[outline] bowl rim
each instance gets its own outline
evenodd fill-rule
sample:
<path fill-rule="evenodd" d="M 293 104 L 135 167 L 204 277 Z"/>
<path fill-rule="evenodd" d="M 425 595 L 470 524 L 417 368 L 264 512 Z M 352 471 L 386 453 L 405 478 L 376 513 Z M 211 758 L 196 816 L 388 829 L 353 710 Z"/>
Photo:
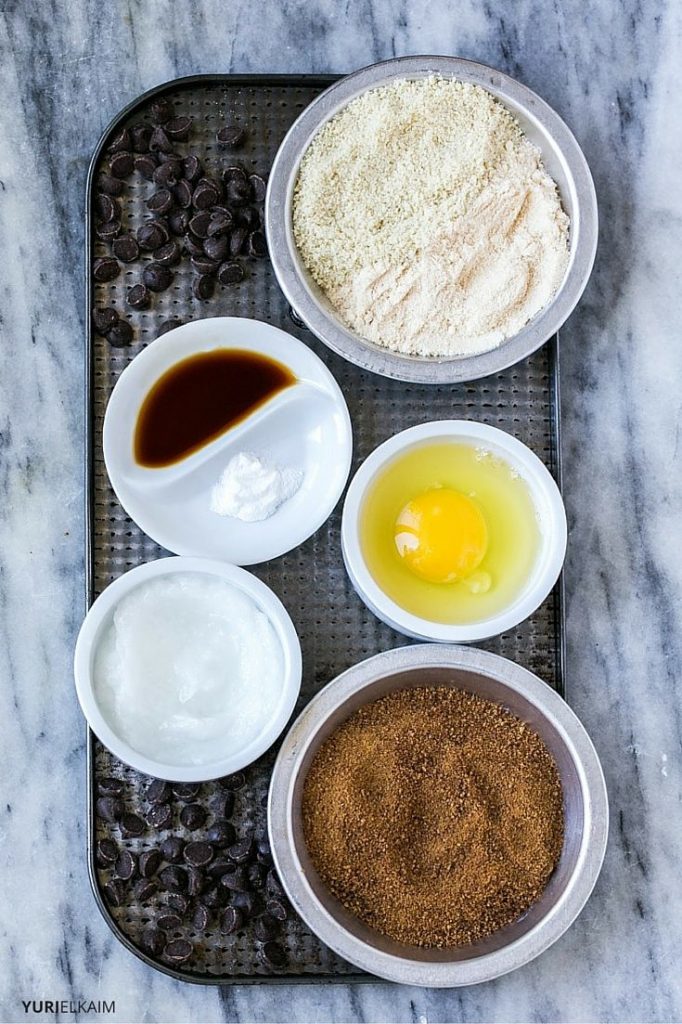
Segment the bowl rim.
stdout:
<path fill-rule="evenodd" d="M 307 704 L 286 735 L 274 766 L 268 798 L 268 826 L 273 859 L 285 891 L 298 914 L 326 945 L 349 962 L 385 980 L 428 987 L 455 987 L 486 982 L 525 965 L 557 941 L 577 918 L 595 886 L 604 858 L 608 834 L 609 808 L 605 781 L 598 755 L 581 721 L 558 694 L 532 672 L 501 656 L 475 648 L 419 644 L 386 651 L 358 663 L 337 676 Z M 498 950 L 457 962 L 429 962 L 400 957 L 378 949 L 347 931 L 317 898 L 297 855 L 293 835 L 292 809 L 293 794 L 304 758 L 330 715 L 349 699 L 388 676 L 414 667 L 456 668 L 488 676 L 527 699 L 551 723 L 572 758 L 580 781 L 584 810 L 584 830 L 576 863 L 565 889 L 548 912 L 528 932 Z"/>
<path fill-rule="evenodd" d="M 426 383 L 452 383 L 476 380 L 501 371 L 529 356 L 558 331 L 578 303 L 590 277 L 596 254 L 598 230 L 598 213 L 595 187 L 587 161 L 571 130 L 553 108 L 529 88 L 495 68 L 466 59 L 441 55 L 415 55 L 394 58 L 364 67 L 344 77 L 321 93 L 299 116 L 282 141 L 271 168 L 265 202 L 265 227 L 274 272 L 281 288 L 296 314 L 325 345 L 341 356 L 364 369 L 399 380 Z M 367 340 L 344 326 L 323 304 L 298 255 L 291 222 L 291 201 L 300 162 L 314 135 L 333 116 L 359 94 L 401 78 L 419 78 L 440 75 L 479 85 L 503 103 L 517 105 L 545 136 L 551 139 L 557 158 L 562 161 L 573 203 L 569 266 L 556 295 L 520 331 L 491 350 L 475 355 L 452 358 L 420 357 L 398 354 Z"/>
<path fill-rule="evenodd" d="M 416 425 L 394 435 L 374 449 L 357 470 L 350 483 L 343 506 L 341 532 L 342 553 L 348 574 L 357 593 L 374 614 L 393 628 L 412 638 L 443 643 L 467 643 L 489 638 L 513 628 L 532 614 L 548 596 L 560 575 L 567 549 L 567 523 L 564 505 L 558 486 L 547 468 L 529 447 L 509 433 L 491 425 L 469 420 L 439 420 Z M 545 542 L 539 568 L 534 569 L 535 580 L 511 604 L 494 616 L 472 623 L 454 625 L 432 621 L 405 610 L 379 587 L 366 564 L 359 538 L 359 522 L 362 505 L 369 488 L 388 463 L 411 448 L 442 438 L 483 443 L 498 449 L 527 482 L 534 502 L 532 490 L 540 492 L 545 504 L 545 514 L 540 529 Z"/>
<path fill-rule="evenodd" d="M 74 679 L 80 707 L 90 727 L 102 744 L 124 763 L 149 776 L 175 782 L 202 782 L 222 777 L 242 769 L 262 755 L 273 743 L 285 727 L 293 711 L 300 692 L 302 672 L 302 660 L 300 642 L 288 612 L 280 600 L 266 584 L 241 567 L 211 559 L 185 556 L 168 556 L 138 565 L 117 578 L 96 598 L 88 611 L 79 631 L 74 652 Z M 115 607 L 123 597 L 145 581 L 178 573 L 201 573 L 222 579 L 240 589 L 266 614 L 275 632 L 283 654 L 283 674 L 282 691 L 277 710 L 264 730 L 242 750 L 215 761 L 200 765 L 171 765 L 138 752 L 116 733 L 101 711 L 94 690 L 94 657 L 104 629 Z"/>

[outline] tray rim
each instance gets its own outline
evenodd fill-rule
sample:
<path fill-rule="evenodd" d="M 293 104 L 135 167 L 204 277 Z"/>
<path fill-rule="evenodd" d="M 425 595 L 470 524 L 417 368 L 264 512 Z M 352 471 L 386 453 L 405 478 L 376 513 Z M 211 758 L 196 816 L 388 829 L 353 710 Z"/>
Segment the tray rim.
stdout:
<path fill-rule="evenodd" d="M 87 610 L 94 601 L 94 427 L 92 403 L 94 388 L 94 355 L 92 322 L 93 286 L 91 273 L 93 220 L 91 198 L 96 169 L 110 134 L 139 107 L 163 92 L 196 86 L 220 84 L 259 87 L 293 86 L 327 87 L 343 77 L 342 73 L 269 74 L 265 73 L 241 74 L 216 73 L 191 75 L 168 80 L 149 89 L 129 102 L 109 122 L 100 136 L 91 156 L 85 181 L 84 294 L 85 329 L 84 366 L 84 447 L 85 601 Z M 377 983 L 381 980 L 365 972 L 341 974 L 202 975 L 179 971 L 156 960 L 137 947 L 121 929 L 104 902 L 97 874 L 94 835 L 95 771 L 95 735 L 86 724 L 86 853 L 89 882 L 95 902 L 104 920 L 120 943 L 147 966 L 176 980 L 197 985 L 217 987 L 239 985 L 308 985 Z M 550 377 L 549 398 L 552 441 L 550 470 L 563 493 L 562 468 L 559 349 L 557 333 L 546 342 Z M 555 602 L 554 626 L 557 673 L 557 693 L 566 700 L 566 642 L 564 576 L 563 570 L 554 588 Z"/>

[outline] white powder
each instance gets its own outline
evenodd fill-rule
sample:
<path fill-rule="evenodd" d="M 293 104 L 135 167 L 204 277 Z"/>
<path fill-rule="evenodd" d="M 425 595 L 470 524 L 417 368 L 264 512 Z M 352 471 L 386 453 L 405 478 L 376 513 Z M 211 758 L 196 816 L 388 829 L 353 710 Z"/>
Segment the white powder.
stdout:
<path fill-rule="evenodd" d="M 563 211 L 555 183 L 543 168 L 540 151 L 528 141 L 511 112 L 481 87 L 434 77 L 415 81 L 404 80 L 366 93 L 354 100 L 317 134 L 303 158 L 294 194 L 293 222 L 296 241 L 306 266 L 346 324 L 367 339 L 403 353 L 433 356 L 453 356 L 488 351 L 519 330 L 554 296 L 568 266 L 568 219 Z"/>
<path fill-rule="evenodd" d="M 210 509 L 220 515 L 234 517 L 246 522 L 262 521 L 273 515 L 283 503 L 291 498 L 301 486 L 303 475 L 301 471 L 290 468 L 280 468 L 269 462 L 262 456 L 248 452 L 239 452 L 229 461 L 212 493 Z"/>
<path fill-rule="evenodd" d="M 271 622 L 250 597 L 225 580 L 198 573 L 177 573 L 141 584 L 120 601 L 95 656 L 94 688 L 102 713 L 115 732 L 141 754 L 175 766 L 211 763 L 243 748 L 258 737 L 269 722 L 281 698 L 284 675 L 283 653 Z"/>

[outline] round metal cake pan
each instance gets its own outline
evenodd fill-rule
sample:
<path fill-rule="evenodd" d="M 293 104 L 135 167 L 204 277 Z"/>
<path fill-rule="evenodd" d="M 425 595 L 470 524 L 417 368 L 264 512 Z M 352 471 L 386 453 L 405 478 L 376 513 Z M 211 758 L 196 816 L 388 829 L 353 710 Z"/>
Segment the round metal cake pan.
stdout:
<path fill-rule="evenodd" d="M 420 383 L 454 383 L 478 379 L 500 371 L 527 357 L 557 332 L 578 303 L 591 273 L 597 246 L 598 216 L 595 190 L 588 164 L 573 134 L 556 112 L 533 91 L 501 72 L 480 63 L 446 56 L 409 56 L 374 64 L 345 77 L 326 90 L 303 111 L 282 141 L 271 170 L 266 199 L 266 227 L 270 257 L 279 283 L 292 308 L 309 329 L 333 351 L 363 368 L 388 377 Z M 304 265 L 293 236 L 292 215 L 293 194 L 301 160 L 318 130 L 359 94 L 403 78 L 416 79 L 433 76 L 449 77 L 481 86 L 494 95 L 514 114 L 530 141 L 540 149 L 547 170 L 558 186 L 564 208 L 570 219 L 570 261 L 564 280 L 554 298 L 518 333 L 494 349 L 477 355 L 446 359 L 402 355 L 362 338 L 343 324 Z"/>
<path fill-rule="evenodd" d="M 379 977 L 396 982 L 431 987 L 456 987 L 487 981 L 514 970 L 540 955 L 568 929 L 585 905 L 601 869 L 608 834 L 608 803 L 603 773 L 594 748 L 582 724 L 558 694 L 530 672 L 497 655 L 470 647 L 417 645 L 381 653 L 345 671 L 319 693 L 303 711 L 284 740 L 273 771 L 268 806 L 270 840 L 276 867 L 289 899 L 300 916 L 327 946 L 351 963 Z M 335 899 L 317 874 L 305 847 L 301 814 L 302 791 L 312 759 L 327 737 L 360 706 L 398 689 L 429 685 L 448 685 L 500 703 L 527 723 L 544 741 L 556 761 L 564 795 L 565 837 L 561 858 L 542 896 L 520 919 L 473 946 L 448 949 L 427 949 L 399 944 L 366 927 Z"/>

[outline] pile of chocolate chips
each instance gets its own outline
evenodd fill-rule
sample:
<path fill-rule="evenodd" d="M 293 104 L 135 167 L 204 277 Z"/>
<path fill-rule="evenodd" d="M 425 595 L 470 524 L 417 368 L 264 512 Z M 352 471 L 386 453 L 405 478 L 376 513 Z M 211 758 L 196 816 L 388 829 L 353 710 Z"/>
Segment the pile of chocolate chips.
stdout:
<path fill-rule="evenodd" d="M 264 966 L 279 971 L 286 965 L 286 954 L 277 937 L 291 911 L 274 868 L 267 836 L 251 831 L 239 834 L 232 820 L 237 792 L 245 785 L 245 776 L 240 771 L 212 785 L 213 799 L 206 802 L 201 785 L 150 780 L 144 791 L 143 806 L 130 810 L 135 801 L 123 780 L 112 776 L 98 779 L 95 811 L 99 823 L 96 856 L 104 897 L 112 907 L 141 906 L 151 918 L 138 940 L 145 953 L 177 967 L 190 961 L 197 945 L 188 936 L 201 936 L 218 929 L 223 936 L 236 935 L 248 927 Z M 171 833 L 179 825 L 186 838 Z"/>
<path fill-rule="evenodd" d="M 187 260 L 194 271 L 193 294 L 199 301 L 212 298 L 217 282 L 227 286 L 238 285 L 246 276 L 244 257 L 260 258 L 268 254 L 261 213 L 266 187 L 263 177 L 232 161 L 211 175 L 194 152 L 181 153 L 178 147 L 189 139 L 193 118 L 174 115 L 173 105 L 162 96 L 150 104 L 152 123 L 139 122 L 118 132 L 107 149 L 108 165 L 100 171 L 96 184 L 95 210 L 97 239 L 110 245 L 110 255 L 96 258 L 92 266 L 94 281 L 104 284 L 120 276 L 121 264 L 141 264 L 140 280 L 128 289 L 126 300 L 131 309 L 146 310 L 152 306 L 154 294 L 168 289 L 174 281 L 174 269 Z M 118 200 L 125 193 L 126 183 L 136 173 L 154 185 L 145 201 L 150 217 L 132 234 L 124 225 L 124 212 Z M 93 315 L 95 330 L 116 347 L 127 346 L 134 338 L 133 326 L 111 306 L 95 308 Z M 216 132 L 216 143 L 228 153 L 243 145 L 247 134 L 240 125 L 227 125 Z M 182 323 L 174 318 L 161 325 L 160 334 Z"/>

